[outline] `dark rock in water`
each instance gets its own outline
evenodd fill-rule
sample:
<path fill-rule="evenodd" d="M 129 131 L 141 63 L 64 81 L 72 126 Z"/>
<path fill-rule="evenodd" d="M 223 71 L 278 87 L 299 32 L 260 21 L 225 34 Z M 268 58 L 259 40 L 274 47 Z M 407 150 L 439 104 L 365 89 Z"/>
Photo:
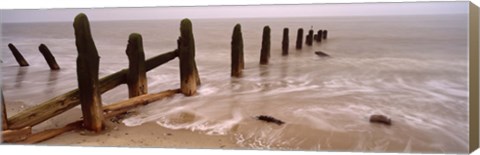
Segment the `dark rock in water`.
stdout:
<path fill-rule="evenodd" d="M 381 115 L 372 115 L 370 118 L 370 122 L 373 123 L 379 123 L 387 125 L 391 125 L 391 119 L 386 117 L 387 116 Z"/>
<path fill-rule="evenodd" d="M 285 122 L 282 121 L 277 119 L 270 116 L 262 115 L 260 115 L 256 117 L 257 119 L 263 121 L 271 123 L 276 123 L 274 124 L 281 125 L 285 123 Z"/>
<path fill-rule="evenodd" d="M 315 54 L 321 57 L 329 57 L 331 56 L 321 51 L 316 51 Z"/>

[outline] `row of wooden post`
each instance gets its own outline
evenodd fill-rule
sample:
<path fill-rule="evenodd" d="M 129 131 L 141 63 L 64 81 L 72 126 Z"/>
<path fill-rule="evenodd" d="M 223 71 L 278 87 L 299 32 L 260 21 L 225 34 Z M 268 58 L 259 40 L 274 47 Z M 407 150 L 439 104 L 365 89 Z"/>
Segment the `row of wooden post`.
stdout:
<path fill-rule="evenodd" d="M 77 66 L 77 73 L 80 96 L 80 100 L 84 121 L 85 128 L 97 132 L 103 130 L 103 116 L 102 103 L 99 90 L 98 74 L 99 68 L 99 58 L 90 30 L 88 18 L 85 14 L 79 14 L 74 21 L 77 51 L 78 51 Z M 195 47 L 194 38 L 192 30 L 192 22 L 188 19 L 181 20 L 180 29 L 181 34 L 178 40 L 178 56 L 180 60 L 180 89 L 183 94 L 187 96 L 196 95 L 197 86 L 201 83 L 195 61 Z M 142 37 L 139 33 L 132 33 L 129 37 L 126 53 L 129 60 L 129 68 L 126 79 L 129 90 L 129 98 L 133 98 L 139 96 L 147 94 L 148 90 L 146 74 L 146 67 Z"/>
<path fill-rule="evenodd" d="M 40 52 L 44 57 L 51 70 L 59 70 L 60 68 L 56 61 L 55 57 L 53 56 L 51 52 L 45 44 L 40 44 L 39 48 L 38 46 Z M 8 46 L 15 58 L 17 62 L 21 67 L 28 66 L 29 66 L 29 64 L 25 59 L 23 56 L 15 46 L 11 43 L 9 43 Z"/>
<path fill-rule="evenodd" d="M 200 85 L 200 79 L 196 65 L 194 39 L 192 29 L 192 25 L 189 19 L 181 20 L 180 29 L 181 34 L 178 40 L 178 49 L 152 58 L 146 61 L 143 48 L 142 37 L 139 33 L 132 33 L 129 37 L 126 51 L 129 61 L 129 68 L 115 73 L 101 79 L 98 78 L 99 66 L 99 62 L 100 58 L 91 34 L 88 18 L 85 14 L 81 13 L 75 17 L 73 26 L 74 26 L 76 45 L 78 54 L 77 61 L 77 74 L 78 88 L 33 107 L 20 112 L 13 117 L 7 118 L 5 106 L 2 92 L 2 106 L 3 110 L 2 115 L 2 135 L 23 135 L 23 138 L 14 140 L 30 143 L 34 143 L 57 135 L 75 128 L 79 122 L 86 129 L 97 132 L 104 129 L 104 119 L 120 114 L 134 107 L 155 101 L 172 95 L 178 93 L 182 93 L 187 96 L 196 95 L 197 85 Z M 177 57 L 180 59 L 180 89 L 176 90 L 169 90 L 158 93 L 147 94 L 148 90 L 146 72 Z M 79 104 L 81 105 L 83 120 L 78 122 L 74 122 L 62 128 L 47 130 L 36 134 L 30 135 L 32 126 L 36 125 L 50 118 L 66 111 L 74 107 Z M 129 99 L 108 105 L 102 107 L 101 94 L 123 83 L 127 83 L 129 90 Z M 49 50 L 44 45 L 40 47 L 41 51 Z M 8 47 L 14 47 L 12 44 Z"/>
<path fill-rule="evenodd" d="M 7 118 L 2 92 L 2 98 L 3 114 L 2 112 L 3 129 L 25 129 L 42 122 L 71 108 L 80 103 L 82 110 L 83 119 L 82 123 L 84 128 L 98 132 L 104 128 L 103 122 L 106 117 L 110 117 L 126 110 L 126 107 L 131 107 L 135 105 L 140 105 L 180 92 L 187 96 L 195 95 L 197 88 L 200 84 L 200 79 L 195 60 L 195 46 L 191 20 L 186 19 L 182 20 L 180 26 L 180 30 L 181 34 L 177 41 L 178 45 L 178 49 L 172 52 L 160 55 L 145 61 L 142 39 L 141 35 L 133 32 L 129 37 L 126 53 L 129 60 L 129 69 L 122 70 L 99 80 L 98 76 L 99 66 L 99 56 L 92 37 L 88 19 L 86 15 L 82 13 L 75 17 L 74 24 L 77 52 L 78 52 L 77 63 L 77 73 L 78 89 L 69 92 L 32 108 L 21 112 L 8 120 Z M 178 56 L 180 60 L 180 89 L 167 91 L 155 94 L 148 94 L 146 72 L 156 67 L 173 59 Z M 243 41 L 240 23 L 234 27 L 232 38 L 232 76 L 240 77 L 244 68 L 243 47 Z M 129 100 L 123 101 L 106 107 L 102 107 L 101 94 L 123 83 L 123 80 L 128 85 L 129 91 Z M 260 64 L 268 64 L 270 56 L 270 27 L 265 25 L 263 32 Z M 44 56 L 52 70 L 55 68 L 59 69 L 52 54 L 45 45 L 41 44 L 39 49 Z M 326 31 L 319 31 L 313 36 L 313 30 L 310 30 L 307 39 L 307 45 L 311 45 L 313 39 L 317 40 L 326 39 Z M 282 55 L 288 55 L 288 27 L 283 30 L 282 51 Z M 24 62 L 28 65 L 16 48 L 10 43 L 9 47 L 19 63 Z M 303 29 L 299 28 L 297 36 L 297 43 L 296 48 L 301 50 L 303 39 Z M 67 125 L 65 128 L 54 131 L 63 132 L 75 125 Z M 55 62 L 55 64 L 50 65 L 50 62 Z M 52 134 L 50 130 L 48 134 Z"/>
<path fill-rule="evenodd" d="M 236 24 L 234 28 L 232 36 L 231 49 L 231 77 L 242 77 L 242 70 L 244 69 L 243 46 L 243 42 L 241 28 L 240 24 Z M 261 51 L 260 58 L 260 64 L 264 65 L 268 64 L 270 56 L 270 31 L 271 31 L 269 26 L 265 26 L 263 30 Z M 312 46 L 314 40 L 317 42 L 321 42 L 321 40 L 327 38 L 327 30 L 318 30 L 316 35 L 313 30 L 309 30 L 309 32 L 306 38 L 306 45 Z M 284 56 L 288 55 L 289 43 L 289 31 L 288 27 L 283 29 L 282 50 L 282 55 Z M 299 28 L 297 32 L 296 49 L 302 49 L 303 41 L 303 29 Z"/>

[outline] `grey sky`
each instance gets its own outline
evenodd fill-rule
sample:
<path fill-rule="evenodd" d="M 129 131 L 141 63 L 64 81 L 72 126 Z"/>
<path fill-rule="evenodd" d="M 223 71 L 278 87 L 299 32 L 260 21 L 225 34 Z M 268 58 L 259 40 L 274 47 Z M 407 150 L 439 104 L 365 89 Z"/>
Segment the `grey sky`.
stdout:
<path fill-rule="evenodd" d="M 81 12 L 86 13 L 91 21 L 108 20 L 137 20 L 162 19 L 199 18 L 248 18 L 271 17 L 299 17 L 322 16 L 359 16 L 382 15 L 412 15 L 435 14 L 464 14 L 468 13 L 468 2 L 419 2 L 415 3 L 367 3 L 345 4 L 327 4 L 295 5 L 275 5 L 253 6 L 221 6 L 199 7 L 172 7 L 138 8 L 107 8 L 85 9 L 48 9 L 26 10 L 1 10 L 1 16 L 2 22 L 8 23 L 13 22 L 38 22 L 61 21 L 72 21 L 75 16 Z"/>

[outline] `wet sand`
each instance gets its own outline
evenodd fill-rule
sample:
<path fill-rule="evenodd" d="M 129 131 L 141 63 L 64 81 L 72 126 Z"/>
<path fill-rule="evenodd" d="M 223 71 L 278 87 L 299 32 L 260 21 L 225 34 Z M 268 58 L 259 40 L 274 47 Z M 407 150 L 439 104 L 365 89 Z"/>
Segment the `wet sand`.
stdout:
<path fill-rule="evenodd" d="M 38 145 L 63 146 L 93 146 L 116 147 L 144 147 L 167 148 L 186 148 L 209 149 L 243 149 L 238 145 L 237 145 L 232 135 L 207 135 L 199 132 L 182 129 L 176 130 L 165 128 L 153 122 L 131 127 L 126 126 L 121 122 L 123 118 L 106 119 L 105 130 L 99 133 L 94 133 L 81 129 L 68 132 L 37 144 Z M 46 121 L 32 128 L 34 133 L 42 131 L 46 129 L 61 127 L 80 118 L 81 114 L 81 110 L 79 108 L 75 108 Z M 22 110 L 26 109 L 26 107 L 22 102 L 6 101 L 7 113 L 10 116 Z M 131 114 L 135 114 L 134 110 Z"/>
<path fill-rule="evenodd" d="M 147 123 L 139 126 L 131 127 L 127 127 L 121 123 L 117 124 L 109 121 L 107 124 L 107 129 L 100 133 L 94 134 L 83 131 L 74 131 L 66 133 L 52 139 L 40 143 L 39 145 L 57 145 L 80 146 L 102 146 L 125 147 L 145 147 L 168 148 L 191 148 L 214 149 L 238 149 L 240 148 L 231 137 L 227 135 L 215 136 L 211 136 L 187 130 L 173 130 L 162 127 L 154 123 Z"/>

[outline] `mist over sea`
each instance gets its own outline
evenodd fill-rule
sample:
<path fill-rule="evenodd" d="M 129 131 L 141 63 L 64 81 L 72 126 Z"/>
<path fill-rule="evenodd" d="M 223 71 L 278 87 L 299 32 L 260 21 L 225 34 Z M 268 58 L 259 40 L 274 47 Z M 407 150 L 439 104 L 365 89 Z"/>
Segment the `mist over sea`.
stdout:
<path fill-rule="evenodd" d="M 466 14 L 453 15 L 329 17 L 252 19 L 192 19 L 196 50 L 196 59 L 202 84 L 196 97 L 188 97 L 178 94 L 172 98 L 158 101 L 138 109 L 139 113 L 123 121 L 127 126 L 136 126 L 146 122 L 155 122 L 159 125 L 173 129 L 186 129 L 208 134 L 232 134 L 239 145 L 259 149 L 282 149 L 394 152 L 445 152 L 468 153 L 468 57 L 467 48 L 468 22 Z M 17 102 L 32 106 L 73 89 L 77 87 L 76 62 L 77 53 L 72 22 L 57 22 L 53 23 L 2 23 L 1 61 L 2 88 L 7 102 Z M 142 34 L 146 58 L 174 50 L 179 33 L 179 20 L 154 20 L 148 21 L 101 21 L 91 22 L 92 34 L 100 56 L 100 78 L 128 67 L 128 60 L 125 52 L 129 33 L 136 32 Z M 179 63 L 176 59 L 147 73 L 149 87 L 150 93 L 179 88 Z M 230 78 L 230 45 L 233 28 L 236 23 L 241 23 L 244 42 L 245 69 L 242 78 Z M 312 26 L 315 31 L 319 29 L 328 29 L 328 39 L 312 46 L 303 45 L 303 50 L 295 50 L 297 28 L 302 28 L 307 32 Z M 259 66 L 262 31 L 264 25 L 269 25 L 271 29 L 271 56 L 269 65 Z M 107 104 L 128 99 L 127 85 L 122 85 L 102 95 L 103 104 Z M 38 49 L 40 43 L 47 44 L 62 69 L 58 71 L 51 71 Z M 19 67 L 7 46 L 13 42 L 29 63 L 29 67 Z M 392 118 L 392 127 L 369 123 L 368 119 L 371 114 L 383 114 Z M 285 27 L 289 28 L 290 43 L 289 56 L 281 56 L 282 31 Z M 258 115 L 271 115 L 287 123 L 281 126 L 264 123 L 253 118 Z M 313 53 L 320 50 L 329 54 L 332 58 L 319 58 Z"/>

